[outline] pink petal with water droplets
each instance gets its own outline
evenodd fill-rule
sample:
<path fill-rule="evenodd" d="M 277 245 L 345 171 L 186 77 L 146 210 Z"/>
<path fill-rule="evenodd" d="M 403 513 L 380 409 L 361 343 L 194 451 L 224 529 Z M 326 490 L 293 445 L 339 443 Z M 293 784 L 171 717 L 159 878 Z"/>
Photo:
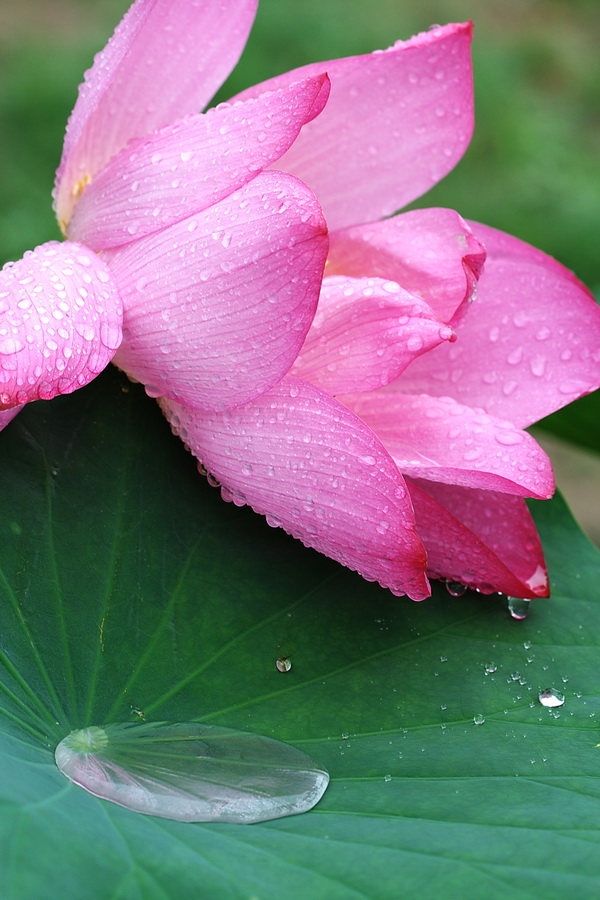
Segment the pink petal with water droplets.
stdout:
<path fill-rule="evenodd" d="M 457 330 L 458 341 L 451 347 L 444 346 L 414 362 L 391 388 L 401 391 L 453 396 L 461 403 L 484 408 L 490 414 L 508 418 L 521 427 L 525 427 L 600 386 L 600 310 L 588 290 L 565 268 L 542 252 L 510 236 L 487 227 L 473 224 L 476 233 L 487 245 L 488 257 L 475 300 Z"/>
<path fill-rule="evenodd" d="M 403 474 L 451 484 L 544 499 L 552 495 L 555 485 L 550 461 L 545 453 L 532 437 L 509 422 L 492 417 L 483 412 L 462 405 L 450 398 L 440 398 L 423 395 L 405 395 L 380 391 L 342 396 L 341 400 L 352 409 L 372 428 L 390 453 Z"/>
<path fill-rule="evenodd" d="M 24 406 L 18 406 L 5 410 L 0 410 L 0 431 L 4 429 L 9 423 L 21 410 Z"/>
<path fill-rule="evenodd" d="M 325 223 L 313 195 L 299 180 L 285 174 L 273 171 L 261 174 L 238 192 L 191 218 L 136 243 L 104 254 L 122 293 L 125 308 L 124 341 L 114 362 L 143 384 L 151 396 L 164 395 L 196 408 L 217 409 L 244 404 L 272 386 L 290 368 L 305 338 L 316 308 L 328 243 Z"/>
<path fill-rule="evenodd" d="M 245 407 L 220 413 L 198 412 L 168 401 L 159 401 L 173 428 L 209 472 L 222 483 L 224 497 L 240 505 L 247 504 L 304 543 L 398 594 L 406 593 L 415 600 L 424 599 L 431 591 L 424 575 L 425 557 L 421 542 L 414 529 L 412 508 L 401 475 L 375 435 L 352 413 L 320 389 L 292 376 L 286 376 L 275 388 Z"/>
<path fill-rule="evenodd" d="M 86 247 L 72 243 L 49 242 L 29 252 L 19 262 L 7 264 L 0 274 L 0 410 L 38 399 L 48 399 L 58 394 L 68 393 L 88 383 L 110 362 L 121 340 L 122 305 L 112 276 L 103 261 Z"/>
<path fill-rule="evenodd" d="M 130 143 L 106 165 L 85 190 L 75 209 L 68 230 L 69 237 L 82 242 L 96 250 L 119 246 L 160 230 L 204 209 L 240 188 L 271 163 L 277 160 L 293 142 L 303 125 L 319 113 L 327 99 L 330 86 L 326 76 L 322 75 L 254 100 L 221 106 L 206 113 L 188 117 L 149 136 Z"/>
<path fill-rule="evenodd" d="M 458 214 L 451 209 L 432 208 L 411 211 L 383 221 L 335 231 L 331 235 L 327 273 L 357 276 L 377 276 L 398 282 L 404 288 L 423 297 L 441 319 L 452 325 L 459 320 L 473 295 L 486 257 L 484 246 L 475 238 L 470 228 Z"/>
<path fill-rule="evenodd" d="M 418 531 L 426 546 L 428 555 L 428 573 L 433 577 L 441 577 L 462 583 L 486 593 L 497 591 L 516 597 L 531 598 L 549 596 L 549 585 L 542 547 L 534 523 L 524 500 L 518 497 L 491 491 L 475 490 L 427 481 L 406 479 L 415 511 Z"/>
<path fill-rule="evenodd" d="M 234 67 L 246 42 L 256 11 L 257 0 L 137 0 L 127 13 L 104 50 L 98 54 L 80 89 L 78 98 L 68 123 L 62 157 L 56 180 L 56 207 L 58 220 L 64 223 L 69 221 L 73 205 L 86 181 L 93 176 L 131 139 L 163 127 L 181 116 L 201 111 Z"/>
<path fill-rule="evenodd" d="M 292 373 L 333 394 L 344 392 L 376 389 L 396 378 L 416 356 L 453 337 L 452 329 L 440 321 L 428 304 L 419 297 L 404 290 L 396 282 L 375 278 L 350 278 L 334 276 L 324 279 L 316 314 Z"/>
<path fill-rule="evenodd" d="M 240 97 L 257 96 L 261 91 L 274 89 L 304 77 L 326 71 L 332 82 L 330 99 L 322 115 L 305 129 L 277 166 L 305 180 L 318 196 L 331 229 L 371 221 L 392 213 L 421 195 L 447 174 L 463 155 L 471 137 L 473 125 L 473 95 L 470 53 L 471 25 L 466 23 L 435 28 L 381 52 L 309 65 L 280 76 L 243 92 Z"/>

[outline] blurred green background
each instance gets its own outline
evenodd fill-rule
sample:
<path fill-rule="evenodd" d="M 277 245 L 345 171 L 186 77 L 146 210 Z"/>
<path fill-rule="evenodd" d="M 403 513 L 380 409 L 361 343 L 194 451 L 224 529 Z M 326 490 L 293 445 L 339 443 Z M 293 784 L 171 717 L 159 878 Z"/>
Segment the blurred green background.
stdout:
<path fill-rule="evenodd" d="M 458 167 L 416 205 L 442 205 L 456 208 L 461 214 L 511 232 L 554 255 L 598 293 L 600 289 L 600 254 L 598 247 L 600 186 L 600 2 L 594 0 L 359 0 L 262 0 L 254 30 L 242 61 L 219 96 L 222 100 L 248 85 L 309 61 L 369 52 L 435 24 L 472 19 L 475 24 L 474 58 L 477 124 L 473 142 Z M 50 192 L 59 158 L 66 119 L 72 107 L 81 77 L 129 4 L 127 0 L 1 0 L 0 15 L 0 262 L 20 257 L 27 248 L 59 235 L 51 210 Z M 589 455 L 576 456 L 551 447 L 560 483 L 588 532 L 600 541 L 599 498 L 590 485 L 599 481 L 597 461 Z M 598 449 L 599 402 L 587 398 L 545 423 L 547 428 L 592 449 Z M 576 474 L 574 488 L 567 483 Z"/>

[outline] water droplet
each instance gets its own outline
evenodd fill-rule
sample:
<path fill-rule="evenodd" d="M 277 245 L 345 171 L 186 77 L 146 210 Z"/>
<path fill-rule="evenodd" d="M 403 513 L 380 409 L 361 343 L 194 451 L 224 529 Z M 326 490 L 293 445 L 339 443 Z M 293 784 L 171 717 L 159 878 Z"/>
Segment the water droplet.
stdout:
<path fill-rule="evenodd" d="M 389 783 L 390 782 L 392 781 L 392 777 L 390 774 L 386 774 L 384 777 L 384 781 Z"/>
<path fill-rule="evenodd" d="M 523 346 L 519 346 L 509 354 L 507 358 L 507 362 L 511 365 L 517 365 L 522 359 L 524 350 L 523 352 Z"/>
<path fill-rule="evenodd" d="M 496 672 L 497 670 L 497 666 L 495 663 L 491 662 L 485 665 L 485 673 L 487 674 L 491 674 Z"/>
<path fill-rule="evenodd" d="M 530 361 L 530 368 L 533 375 L 537 377 L 543 377 L 546 367 L 546 359 L 543 355 L 535 354 Z"/>
<path fill-rule="evenodd" d="M 457 581 L 452 581 L 450 580 L 446 582 L 446 589 L 449 594 L 454 597 L 459 597 L 465 594 L 467 590 L 467 586 Z"/>
<path fill-rule="evenodd" d="M 328 784 L 328 774 L 305 754 L 293 747 L 268 737 L 193 722 L 177 724 L 128 722 L 123 724 L 87 728 L 70 734 L 58 744 L 55 753 L 56 765 L 68 779 L 97 796 L 137 812 L 185 822 L 214 821 L 241 823 L 259 822 L 304 812 L 312 808 L 322 796 Z"/>
<path fill-rule="evenodd" d="M 422 349 L 424 342 L 420 335 L 410 335 L 407 341 L 407 346 L 408 350 L 415 353 Z"/>
<path fill-rule="evenodd" d="M 512 597 L 508 597 L 508 607 L 510 614 L 514 619 L 520 620 L 524 619 L 529 615 L 531 600 L 523 598 Z"/>
<path fill-rule="evenodd" d="M 473 721 L 475 725 L 481 725 L 485 723 L 485 718 L 482 714 L 477 714 L 473 717 Z"/>
<path fill-rule="evenodd" d="M 565 698 L 564 695 L 554 688 L 549 688 L 539 693 L 538 697 L 539 701 L 543 706 L 550 708 L 555 708 L 563 706 L 565 702 Z"/>
<path fill-rule="evenodd" d="M 524 438 L 524 435 L 515 431 L 506 430 L 496 432 L 495 437 L 496 441 L 501 444 L 506 446 L 510 446 L 518 444 L 522 442 Z"/>
<path fill-rule="evenodd" d="M 22 342 L 15 338 L 5 338 L 0 344 L 0 354 L 5 355 L 11 355 L 17 353 L 24 348 Z"/>
<path fill-rule="evenodd" d="M 291 660 L 287 657 L 281 657 L 276 660 L 276 667 L 279 672 L 285 673 L 290 671 L 292 667 Z"/>

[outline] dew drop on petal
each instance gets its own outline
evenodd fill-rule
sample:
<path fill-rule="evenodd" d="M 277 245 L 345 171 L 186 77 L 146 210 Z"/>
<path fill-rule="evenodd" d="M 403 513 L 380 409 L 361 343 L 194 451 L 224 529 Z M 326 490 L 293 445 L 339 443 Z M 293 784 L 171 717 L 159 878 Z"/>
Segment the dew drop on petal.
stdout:
<path fill-rule="evenodd" d="M 199 723 L 136 723 L 87 728 L 73 732 L 59 743 L 55 752 L 56 765 L 68 779 L 96 796 L 140 813 L 185 822 L 228 822 L 241 824 L 259 822 L 308 811 L 320 800 L 328 784 L 329 774 L 304 753 L 291 746 L 268 737 Z"/>
<path fill-rule="evenodd" d="M 508 597 L 508 609 L 512 618 L 519 620 L 523 620 L 529 615 L 531 600 L 522 598 L 512 597 Z"/>
<path fill-rule="evenodd" d="M 450 580 L 446 582 L 446 589 L 449 594 L 454 597 L 459 597 L 465 594 L 467 590 L 467 586 L 459 582 Z"/>
<path fill-rule="evenodd" d="M 15 338 L 7 338 L 0 342 L 0 354 L 5 355 L 9 355 L 17 353 L 23 349 L 24 344 L 23 346 L 22 342 Z"/>
<path fill-rule="evenodd" d="M 549 688 L 539 693 L 538 697 L 539 701 L 543 706 L 550 708 L 554 708 L 563 706 L 565 702 L 565 698 L 563 694 L 554 688 Z"/>

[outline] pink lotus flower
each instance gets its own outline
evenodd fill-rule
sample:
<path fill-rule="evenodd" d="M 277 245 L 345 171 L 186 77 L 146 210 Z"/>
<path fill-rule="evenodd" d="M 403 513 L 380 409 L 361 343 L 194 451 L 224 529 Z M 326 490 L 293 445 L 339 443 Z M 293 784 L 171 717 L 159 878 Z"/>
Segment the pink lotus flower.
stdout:
<path fill-rule="evenodd" d="M 87 316 L 70 335 L 95 332 L 94 354 L 76 349 L 84 363 L 61 377 L 52 366 L 57 331 L 44 308 L 29 331 L 44 335 L 27 369 L 9 368 L 8 406 L 76 387 L 114 353 L 121 303 L 124 308 L 123 341 L 114 360 L 158 397 L 169 420 L 204 466 L 222 482 L 224 497 L 250 506 L 306 543 L 400 594 L 420 599 L 429 594 L 428 576 L 452 578 L 485 591 L 500 590 L 526 598 L 548 593 L 542 551 L 523 496 L 548 497 L 554 488 L 548 459 L 522 427 L 597 386 L 598 313 L 585 289 L 557 263 L 515 239 L 465 222 L 450 210 L 423 210 L 377 222 L 425 192 L 455 165 L 469 142 L 473 120 L 469 24 L 437 28 L 381 53 L 308 66 L 243 93 L 237 105 L 196 116 L 236 61 L 255 13 L 252 0 L 138 0 L 92 69 L 70 120 L 56 190 L 57 212 L 69 241 L 42 249 L 23 261 L 10 297 L 31 301 L 41 273 L 62 267 L 61 288 Z M 315 190 L 332 231 L 327 272 L 314 322 L 315 300 L 326 248 L 323 223 L 311 193 L 294 176 Z M 6 337 L 11 366 L 28 329 L 10 315 Z M 92 315 L 76 288 L 92 266 Z M 49 264 L 46 253 L 69 255 Z M 38 377 L 40 354 L 50 361 Z M 159 62 L 160 80 L 148 76 Z"/>
<path fill-rule="evenodd" d="M 316 192 L 332 231 L 328 264 L 315 320 L 290 374 L 255 401 L 224 412 L 202 412 L 165 398 L 159 401 L 174 430 L 221 485 L 224 498 L 249 506 L 300 540 L 395 592 L 420 600 L 431 593 L 427 575 L 455 580 L 484 592 L 500 591 L 526 598 L 548 595 L 548 582 L 541 544 L 523 497 L 548 498 L 555 489 L 549 458 L 523 428 L 599 385 L 600 314 L 589 292 L 560 263 L 516 239 L 480 225 L 469 226 L 453 211 L 429 208 L 373 223 L 421 195 L 456 163 L 471 136 L 472 110 L 469 24 L 435 29 L 381 53 L 305 67 L 243 93 L 250 98 L 326 69 L 332 92 L 324 112 L 306 128 L 276 166 L 299 176 Z"/>
<path fill-rule="evenodd" d="M 0 273 L 0 426 L 5 425 L 25 402 L 71 391 L 91 380 L 113 357 L 133 377 L 144 382 L 150 395 L 164 394 L 198 408 L 219 409 L 253 399 L 278 382 L 296 358 L 315 312 L 327 247 L 326 225 L 313 193 L 294 176 L 267 168 L 291 146 L 303 125 L 319 113 L 328 97 L 329 83 L 325 73 L 300 79 L 299 83 L 200 113 L 236 63 L 252 23 L 256 4 L 253 0 L 222 0 L 199 3 L 192 0 L 137 0 L 86 77 L 69 122 L 55 188 L 56 214 L 67 241 L 44 244 Z"/>

